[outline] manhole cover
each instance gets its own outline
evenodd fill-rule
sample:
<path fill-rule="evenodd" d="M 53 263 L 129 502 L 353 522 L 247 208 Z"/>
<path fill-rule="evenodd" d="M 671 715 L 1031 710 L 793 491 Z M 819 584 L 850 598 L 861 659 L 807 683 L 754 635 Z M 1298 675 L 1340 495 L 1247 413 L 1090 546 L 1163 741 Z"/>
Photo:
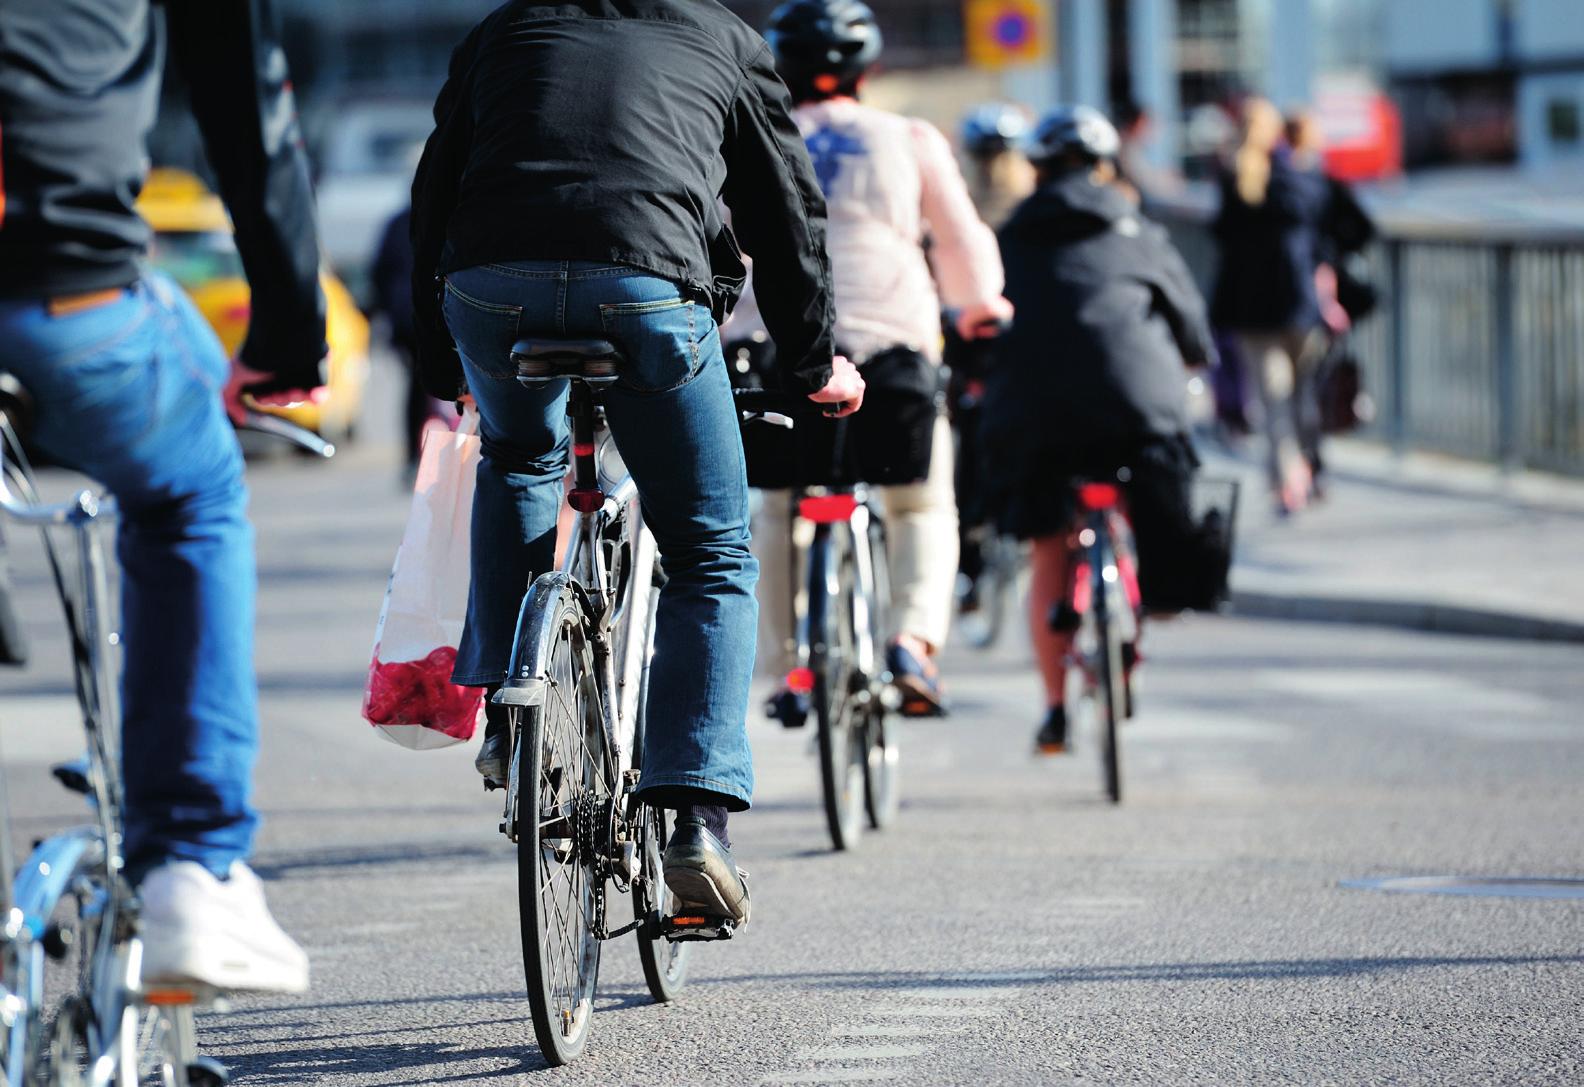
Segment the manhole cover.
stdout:
<path fill-rule="evenodd" d="M 1341 886 L 1356 889 L 1403 893 L 1438 894 L 1472 896 L 1559 899 L 1584 899 L 1584 879 L 1557 878 L 1424 876 L 1420 877 L 1393 877 L 1342 881 Z"/>

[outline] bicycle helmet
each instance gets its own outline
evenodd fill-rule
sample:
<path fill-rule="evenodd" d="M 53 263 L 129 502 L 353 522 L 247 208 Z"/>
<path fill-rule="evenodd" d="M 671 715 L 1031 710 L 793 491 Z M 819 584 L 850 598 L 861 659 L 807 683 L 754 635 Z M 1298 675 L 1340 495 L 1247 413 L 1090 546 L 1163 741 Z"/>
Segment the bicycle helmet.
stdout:
<path fill-rule="evenodd" d="M 773 12 L 766 35 L 779 72 L 798 100 L 850 92 L 881 54 L 883 40 L 873 12 L 862 0 L 789 0 Z"/>
<path fill-rule="evenodd" d="M 1091 162 L 1114 158 L 1120 150 L 1120 137 L 1115 127 L 1100 111 L 1084 105 L 1057 107 L 1048 112 L 1038 123 L 1028 143 L 1027 155 L 1037 165 L 1047 166 L 1055 164 L 1065 157 L 1072 156 Z"/>
<path fill-rule="evenodd" d="M 961 133 L 962 146 L 967 153 L 976 158 L 989 158 L 1001 153 L 1019 148 L 1027 137 L 1029 124 L 1026 114 L 1017 106 L 1005 102 L 984 104 L 971 111 L 963 121 Z"/>

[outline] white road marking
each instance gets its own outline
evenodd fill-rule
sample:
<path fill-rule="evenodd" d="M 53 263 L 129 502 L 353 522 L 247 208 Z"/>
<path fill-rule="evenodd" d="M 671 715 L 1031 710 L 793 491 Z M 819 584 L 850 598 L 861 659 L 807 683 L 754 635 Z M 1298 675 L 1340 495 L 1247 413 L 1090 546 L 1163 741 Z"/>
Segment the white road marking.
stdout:
<path fill-rule="evenodd" d="M 977 1018 L 992 1017 L 1000 1014 L 997 1009 L 980 1007 L 956 1008 L 937 1005 L 921 1005 L 915 1004 L 882 1006 L 871 1010 L 871 1014 L 877 1017 L 930 1018 Z"/>
<path fill-rule="evenodd" d="M 795 1056 L 798 1060 L 894 1060 L 922 1056 L 930 1050 L 927 1046 L 887 1045 L 852 1046 L 832 1045 L 800 1049 Z"/>
<path fill-rule="evenodd" d="M 828 1068 L 830 1069 L 775 1073 L 762 1078 L 759 1083 L 818 1083 L 882 1081 L 900 1078 L 903 1072 L 896 1069 Z"/>
<path fill-rule="evenodd" d="M 969 1031 L 969 1026 L 929 1025 L 875 1025 L 831 1028 L 830 1035 L 840 1037 L 871 1038 L 884 1038 L 925 1037 L 951 1033 L 960 1033 Z"/>

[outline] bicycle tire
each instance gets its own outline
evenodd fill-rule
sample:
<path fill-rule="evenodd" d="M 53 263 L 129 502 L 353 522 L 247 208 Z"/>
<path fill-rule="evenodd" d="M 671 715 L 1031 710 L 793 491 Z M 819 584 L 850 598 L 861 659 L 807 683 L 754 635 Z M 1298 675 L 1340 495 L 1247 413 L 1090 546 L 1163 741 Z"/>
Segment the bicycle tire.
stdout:
<path fill-rule="evenodd" d="M 1097 548 L 1096 555 L 1093 596 L 1096 627 L 1096 650 L 1100 659 L 1096 662 L 1099 681 L 1097 705 L 1102 719 L 1100 723 L 1104 785 L 1107 797 L 1114 804 L 1121 803 L 1122 797 L 1119 734 L 1119 726 L 1126 712 L 1123 702 L 1125 697 L 1119 624 L 1112 615 L 1111 584 L 1103 578 L 1103 571 L 1113 560 L 1109 553 Z"/>
<path fill-rule="evenodd" d="M 894 822 L 900 807 L 900 752 L 896 739 L 896 731 L 887 721 L 887 709 L 879 689 L 879 677 L 870 677 L 874 695 L 865 714 L 865 805 L 870 827 L 876 830 L 883 830 Z M 873 581 L 868 620 L 870 636 L 875 642 L 873 660 L 883 661 L 885 636 L 890 627 L 890 587 L 884 524 L 876 517 L 869 523 L 868 544 Z"/>
<path fill-rule="evenodd" d="M 855 726 L 851 688 L 852 634 L 850 621 L 852 577 L 838 553 L 837 534 L 830 525 L 819 525 L 810 551 L 809 628 L 814 634 L 810 662 L 814 677 L 812 696 L 817 719 L 822 795 L 828 831 L 835 851 L 855 849 L 861 838 L 865 809 L 865 759 L 864 730 Z"/>
<path fill-rule="evenodd" d="M 518 859 L 518 899 L 527 988 L 536 1038 L 547 1062 L 556 1067 L 576 1059 L 587 1045 L 597 984 L 601 942 L 594 928 L 604 875 L 591 847 L 609 821 L 610 781 L 592 657 L 580 603 L 564 576 L 548 575 L 535 585 L 524 614 L 537 655 L 530 669 L 544 684 L 540 704 L 513 709 L 515 741 L 511 777 Z"/>
<path fill-rule="evenodd" d="M 640 804 L 634 828 L 639 838 L 642 868 L 640 880 L 633 885 L 632 896 L 636 920 L 657 922 L 669 915 L 671 894 L 664 878 L 663 859 L 667 828 L 664 810 Z M 641 966 L 650 995 L 659 1003 L 673 1002 L 687 984 L 691 943 L 668 940 L 641 924 L 636 932 Z M 654 624 L 657 593 L 652 593 L 644 635 L 645 657 L 640 674 L 634 734 L 633 766 L 640 769 L 647 722 L 647 702 L 654 635 Z"/>

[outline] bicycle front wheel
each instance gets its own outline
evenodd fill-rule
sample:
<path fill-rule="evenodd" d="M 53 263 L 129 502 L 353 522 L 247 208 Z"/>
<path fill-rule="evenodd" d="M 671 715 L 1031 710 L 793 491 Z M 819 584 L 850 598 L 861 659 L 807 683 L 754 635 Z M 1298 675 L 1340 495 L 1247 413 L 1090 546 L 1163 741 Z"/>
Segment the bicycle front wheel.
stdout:
<path fill-rule="evenodd" d="M 853 580 L 849 557 L 838 533 L 830 526 L 821 525 L 810 553 L 809 622 L 815 643 L 811 648 L 811 669 L 814 674 L 813 699 L 817 716 L 822 791 L 827 824 L 834 848 L 839 851 L 856 848 L 862 832 L 865 809 L 867 745 L 866 730 L 857 716 L 853 695 L 854 637 L 851 623 Z"/>
<path fill-rule="evenodd" d="M 601 858 L 611 824 L 612 793 L 592 657 L 579 604 L 565 584 L 536 586 L 540 607 L 530 621 L 539 623 L 537 673 L 543 682 L 543 701 L 514 712 L 515 745 L 511 774 L 518 852 L 519 906 L 528 993 L 536 1037 L 547 1062 L 561 1066 L 581 1055 L 588 1037 L 597 982 L 601 942 L 597 931 L 603 914 L 605 866 Z"/>
<path fill-rule="evenodd" d="M 1114 610 L 1115 603 L 1110 597 L 1110 585 L 1097 575 L 1095 583 L 1096 665 L 1099 681 L 1096 702 L 1099 715 L 1105 790 L 1111 803 L 1120 803 L 1122 796 L 1119 739 L 1119 727 L 1126 714 L 1126 694 L 1122 655 L 1120 621 Z"/>

